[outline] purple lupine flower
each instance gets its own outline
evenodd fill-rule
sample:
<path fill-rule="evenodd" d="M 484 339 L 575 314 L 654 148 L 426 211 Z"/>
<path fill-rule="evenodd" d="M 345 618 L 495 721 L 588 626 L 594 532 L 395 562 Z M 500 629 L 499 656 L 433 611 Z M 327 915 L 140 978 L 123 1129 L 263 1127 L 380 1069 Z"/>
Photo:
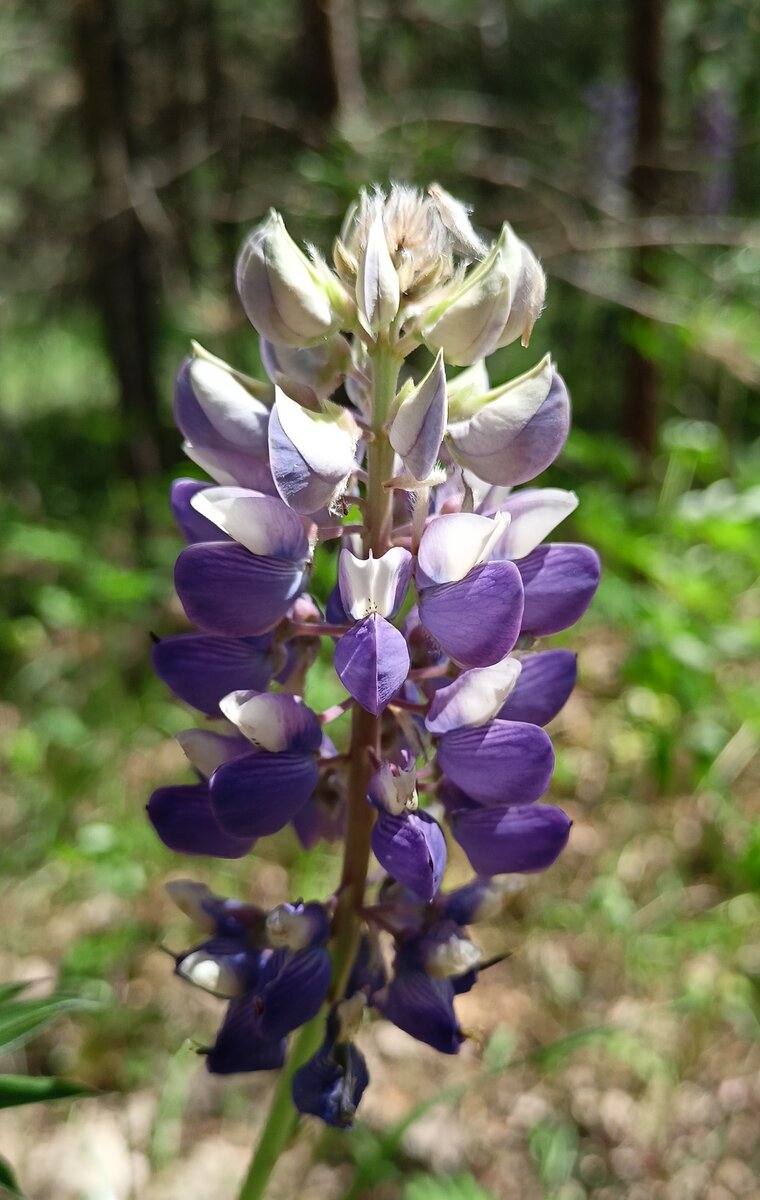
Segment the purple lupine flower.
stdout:
<path fill-rule="evenodd" d="M 290 827 L 303 846 L 346 840 L 341 886 L 323 902 L 284 901 L 269 912 L 214 896 L 199 884 L 171 885 L 177 901 L 206 937 L 175 960 L 180 977 L 228 1001 L 226 1012 L 206 1061 L 219 1074 L 277 1068 L 285 1061 L 288 1037 L 303 1025 L 316 1052 L 293 1073 L 292 1095 L 298 1111 L 347 1127 L 369 1081 L 366 1063 L 356 1041 L 364 1012 L 373 1012 L 443 1053 L 457 1053 L 464 1040 L 455 1005 L 487 966 L 468 927 L 498 916 L 507 896 L 558 857 L 570 836 L 571 818 L 545 798 L 555 764 L 551 738 L 543 727 L 560 712 L 574 686 L 578 664 L 572 651 L 533 644 L 571 626 L 586 611 L 599 581 L 599 559 L 589 547 L 545 540 L 578 506 L 574 492 L 531 484 L 560 452 L 569 431 L 568 391 L 548 356 L 513 381 L 492 385 L 482 358 L 496 348 L 527 339 L 544 303 L 545 279 L 535 256 L 506 224 L 490 247 L 474 229 L 464 206 L 434 184 L 427 195 L 396 185 L 361 194 L 334 245 L 334 272 L 316 252 L 302 253 L 274 212 L 249 237 L 237 263 L 237 286 L 244 309 L 259 333 L 268 383 L 252 380 L 197 346 L 177 378 L 175 413 L 187 454 L 211 479 L 175 482 L 170 505 L 186 544 L 174 570 L 177 592 L 193 630 L 158 638 L 152 652 L 156 671 L 177 697 L 204 715 L 208 723 L 177 736 L 196 776 L 153 793 L 147 812 L 164 845 L 178 853 L 242 858 L 257 839 Z M 321 651 L 328 649 L 346 698 L 318 714 L 302 698 Z M 454 891 L 443 890 L 449 837 L 462 847 L 476 878 Z M 403 363 L 415 349 L 430 357 L 418 370 Z M 330 723 L 351 710 L 351 733 Z M 393 941 L 390 970 L 381 950 Z"/>

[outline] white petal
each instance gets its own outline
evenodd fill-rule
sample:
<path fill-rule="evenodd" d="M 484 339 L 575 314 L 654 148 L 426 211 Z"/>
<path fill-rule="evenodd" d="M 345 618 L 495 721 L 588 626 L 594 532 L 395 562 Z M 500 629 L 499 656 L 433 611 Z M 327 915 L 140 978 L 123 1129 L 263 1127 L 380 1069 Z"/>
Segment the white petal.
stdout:
<path fill-rule="evenodd" d="M 191 504 L 198 512 L 254 554 L 284 558 L 293 561 L 305 561 L 308 556 L 308 542 L 301 519 L 278 498 L 258 495 L 245 489 L 233 487 L 218 487 L 198 492 L 192 497 Z"/>
<path fill-rule="evenodd" d="M 578 507 L 578 498 L 574 492 L 553 488 L 530 488 L 512 494 L 500 507 L 500 511 L 509 512 L 512 517 L 509 527 L 502 544 L 507 558 L 520 559 L 531 553 L 547 536 L 551 531 Z"/>
<path fill-rule="evenodd" d="M 491 666 L 469 670 L 463 673 L 451 684 L 435 693 L 425 724 L 429 732 L 440 735 L 454 729 L 481 726 L 493 718 L 500 709 L 517 682 L 521 671 L 521 663 L 516 659 L 508 656 L 500 662 Z"/>
<path fill-rule="evenodd" d="M 446 381 L 442 353 L 439 353 L 431 369 L 416 388 L 400 404 L 389 430 L 389 441 L 413 476 L 420 480 L 426 479 L 432 471 L 438 459 L 446 423 Z"/>
<path fill-rule="evenodd" d="M 196 357 L 191 362 L 189 370 L 193 391 L 203 412 L 220 435 L 231 442 L 238 450 L 260 455 L 266 453 L 269 411 L 266 405 L 256 398 L 228 371 L 203 358 Z"/>
<path fill-rule="evenodd" d="M 501 513 L 492 518 L 468 513 L 443 514 L 430 522 L 421 540 L 418 557 L 418 582 L 425 586 L 432 584 L 454 582 L 462 579 L 476 566 L 487 561 L 492 557 L 509 524 L 509 515 Z"/>
<path fill-rule="evenodd" d="M 282 430 L 313 472 L 325 478 L 341 478 L 351 471 L 358 432 L 349 413 L 334 406 L 326 405 L 323 412 L 315 412 L 304 408 L 278 388 L 276 392 L 276 407 Z"/>
<path fill-rule="evenodd" d="M 394 547 L 378 558 L 373 557 L 371 550 L 367 559 L 359 559 L 348 549 L 342 549 L 339 564 L 339 584 L 341 597 L 345 610 L 356 620 L 361 620 L 373 612 L 385 617 L 391 617 L 401 602 L 410 578 L 412 561 L 409 551 L 401 547 Z"/>
<path fill-rule="evenodd" d="M 379 211 L 370 228 L 365 249 L 360 259 L 356 287 L 357 304 L 364 326 L 373 334 L 384 328 L 388 328 L 398 312 L 400 297 L 399 280 L 387 244 L 382 215 Z"/>
<path fill-rule="evenodd" d="M 284 709 L 273 701 L 277 697 L 266 693 L 259 694 L 248 691 L 236 691 L 223 698 L 220 702 L 220 710 L 240 731 L 247 738 L 260 748 L 272 752 L 278 752 L 286 749 L 288 742 L 288 732 Z"/>

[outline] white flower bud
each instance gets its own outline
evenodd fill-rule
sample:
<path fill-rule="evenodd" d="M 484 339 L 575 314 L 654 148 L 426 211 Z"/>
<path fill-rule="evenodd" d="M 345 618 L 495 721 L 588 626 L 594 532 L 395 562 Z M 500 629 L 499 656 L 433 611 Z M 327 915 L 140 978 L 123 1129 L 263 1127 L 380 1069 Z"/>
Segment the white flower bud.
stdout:
<path fill-rule="evenodd" d="M 518 274 L 522 260 L 521 244 L 506 224 L 486 258 L 468 271 L 462 280 L 448 287 L 443 299 L 424 315 L 423 335 L 429 346 L 443 350 L 446 360 L 456 365 L 468 366 L 490 354 L 496 347 L 508 320 L 513 290 L 513 280 Z"/>
<path fill-rule="evenodd" d="M 418 385 L 401 402 L 393 419 L 389 432 L 389 439 L 392 447 L 399 455 L 408 471 L 418 480 L 426 480 L 433 470 L 438 459 L 446 423 L 446 381 L 442 355 L 440 352 L 431 369 Z"/>
<path fill-rule="evenodd" d="M 322 264 L 310 261 L 289 235 L 279 214 L 272 209 L 266 220 L 251 233 L 240 252 L 236 269 L 237 288 L 246 313 L 257 330 L 270 341 L 289 346 L 303 346 L 315 344 L 338 330 L 341 321 L 332 304 L 329 274 Z"/>
<path fill-rule="evenodd" d="M 545 298 L 546 282 L 543 270 L 535 256 L 525 243 L 520 242 L 521 252 L 521 268 L 513 282 L 513 289 L 510 315 L 498 341 L 497 348 L 507 346 L 520 337 L 522 346 L 527 348 L 533 327 L 541 312 Z"/>
<path fill-rule="evenodd" d="M 398 312 L 400 300 L 399 279 L 388 248 L 382 214 L 378 212 L 370 227 L 366 243 L 359 261 L 356 285 L 356 298 L 359 315 L 363 325 L 373 335 L 388 329 Z"/>

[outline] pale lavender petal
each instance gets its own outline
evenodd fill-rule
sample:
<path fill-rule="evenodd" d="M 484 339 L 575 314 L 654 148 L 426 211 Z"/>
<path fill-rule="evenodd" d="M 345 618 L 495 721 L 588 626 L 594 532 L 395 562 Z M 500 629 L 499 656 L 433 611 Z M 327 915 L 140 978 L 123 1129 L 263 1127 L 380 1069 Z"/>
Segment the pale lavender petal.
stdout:
<path fill-rule="evenodd" d="M 445 429 L 447 406 L 446 379 L 442 353 L 439 353 L 431 369 L 420 383 L 400 405 L 389 430 L 389 439 L 393 448 L 403 461 L 404 465 L 416 480 L 426 480 L 431 473 L 439 457 Z"/>
<path fill-rule="evenodd" d="M 353 468 L 356 439 L 350 415 L 345 409 L 336 416 L 310 412 L 278 390 L 276 403 L 269 423 L 269 453 L 271 469 L 280 497 L 298 513 L 311 514 L 324 507 L 329 507 L 344 488 Z"/>
<path fill-rule="evenodd" d="M 488 483 L 514 486 L 531 480 L 552 463 L 566 441 L 570 423 L 570 402 L 564 382 L 546 359 L 534 372 L 530 372 L 497 398 L 484 405 L 472 417 L 449 425 L 448 438 L 452 452 L 460 463 Z"/>
<path fill-rule="evenodd" d="M 241 486 L 256 492 L 272 496 L 278 495 L 269 465 L 264 461 L 233 448 L 222 448 L 198 446 L 186 440 L 182 446 L 184 454 L 210 475 L 215 482 L 224 486 Z"/>
<path fill-rule="evenodd" d="M 180 732 L 175 736 L 186 757 L 200 775 L 209 779 L 218 766 L 240 756 L 251 752 L 251 745 L 246 739 L 238 735 L 228 736 L 210 728 L 192 728 Z"/>
<path fill-rule="evenodd" d="M 193 444 L 219 449 L 234 449 L 264 459 L 267 451 L 267 428 L 269 413 L 267 405 L 253 395 L 233 372 L 202 357 L 194 357 L 185 362 L 179 371 L 175 392 L 175 419 L 184 436 Z"/>
<path fill-rule="evenodd" d="M 508 518 L 498 515 L 494 518 L 470 513 L 446 513 L 430 521 L 422 536 L 417 561 L 416 576 L 418 587 L 455 582 L 461 580 L 475 567 L 488 561 L 493 557 L 505 557 L 495 552 L 499 546 L 508 523 Z"/>
<path fill-rule="evenodd" d="M 228 535 L 197 511 L 192 505 L 191 501 L 196 494 L 205 490 L 212 485 L 194 479 L 183 478 L 173 481 L 170 491 L 170 504 L 174 518 L 187 543 L 210 541 L 229 541 Z"/>
<path fill-rule="evenodd" d="M 512 521 L 500 542 L 500 549 L 511 559 L 520 559 L 531 553 L 561 522 L 577 508 L 578 500 L 575 493 L 555 488 L 527 488 L 512 494 L 498 505 L 499 511 L 509 513 Z"/>
<path fill-rule="evenodd" d="M 302 565 L 277 558 L 252 555 L 240 545 L 217 542 L 191 545 L 181 552 L 175 567 L 175 586 L 189 620 L 205 632 L 226 636 L 241 637 L 263 634 L 273 628 L 286 613 L 291 603 L 303 587 L 304 571 Z"/>
<path fill-rule="evenodd" d="M 488 666 L 503 659 L 514 646 L 520 630 L 523 610 L 522 583 L 516 566 L 510 562 L 489 562 L 476 567 L 463 579 L 457 582 L 421 589 L 418 600 L 420 621 L 446 654 L 464 668 Z"/>
<path fill-rule="evenodd" d="M 392 877 L 426 902 L 432 901 L 438 890 L 446 864 L 446 846 L 444 837 L 439 825 L 425 811 L 398 816 L 385 812 L 380 812 L 372 829 L 372 849 L 379 862 Z"/>
<path fill-rule="evenodd" d="M 515 872 L 530 872 L 544 870 L 555 861 L 567 843 L 572 822 L 562 810 L 550 805 L 541 804 L 524 807 L 488 807 L 451 814 L 450 821 L 453 835 L 465 851 L 475 871 L 482 875 L 497 875 Z"/>
<path fill-rule="evenodd" d="M 546 636 L 568 628 L 580 618 L 589 606 L 599 583 L 601 567 L 598 555 L 590 547 L 580 544 L 550 543 L 535 550 L 517 564 L 523 582 L 525 601 L 522 630 L 537 636 Z"/>
<path fill-rule="evenodd" d="M 160 788 L 153 793 L 147 806 L 148 817 L 162 842 L 173 852 L 188 855 L 203 855 L 225 858 L 239 858 L 249 852 L 253 844 L 253 837 L 239 837 L 223 830 L 212 810 L 208 785 L 204 784 Z"/>
<path fill-rule="evenodd" d="M 543 794 L 548 786 L 554 766 L 554 754 L 551 741 L 543 729 L 530 724 L 497 719 L 484 726 L 457 730 L 443 735 L 438 744 L 438 762 L 442 771 L 471 798 L 484 804 L 529 804 Z"/>
<path fill-rule="evenodd" d="M 271 637 L 238 639 L 218 637 L 201 634 L 185 634 L 163 639 L 153 646 L 152 656 L 155 672 L 179 698 L 208 715 L 219 715 L 219 701 L 230 692 L 240 689 L 265 690 L 272 676 Z"/>
<path fill-rule="evenodd" d="M 273 754 L 261 751 L 219 766 L 210 780 L 211 803 L 220 825 L 229 833 L 241 838 L 267 836 L 283 828 L 309 799 L 315 788 L 319 773 L 315 758 L 311 755 L 292 752 Z"/>
<path fill-rule="evenodd" d="M 558 649 L 527 656 L 522 660 L 522 670 L 515 688 L 497 715 L 502 719 L 525 722 L 540 726 L 546 725 L 562 709 L 575 685 L 577 674 L 577 657 L 571 651 Z"/>
<path fill-rule="evenodd" d="M 403 634 L 382 617 L 372 614 L 354 626 L 340 638 L 336 646 L 334 658 L 335 669 L 346 690 L 366 710 L 377 715 L 383 710 L 405 681 L 410 667 L 409 654 Z"/>

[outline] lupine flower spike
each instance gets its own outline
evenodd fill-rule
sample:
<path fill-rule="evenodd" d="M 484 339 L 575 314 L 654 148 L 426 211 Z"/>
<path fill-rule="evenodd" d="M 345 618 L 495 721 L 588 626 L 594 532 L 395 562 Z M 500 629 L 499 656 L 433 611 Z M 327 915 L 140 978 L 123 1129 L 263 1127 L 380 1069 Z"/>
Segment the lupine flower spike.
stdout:
<path fill-rule="evenodd" d="M 209 1071 L 225 1074 L 282 1067 L 296 1108 L 339 1127 L 350 1126 L 370 1076 L 356 1037 L 367 1014 L 382 1017 L 442 1053 L 455 1054 L 463 1042 L 455 998 L 472 987 L 484 965 L 470 928 L 495 915 L 526 873 L 548 869 L 566 845 L 572 824 L 561 808 L 543 802 L 555 760 L 545 726 L 563 707 L 576 681 L 575 655 L 564 649 L 537 649 L 536 640 L 566 629 L 584 613 L 597 587 L 600 561 L 588 546 L 544 541 L 578 504 L 572 492 L 528 486 L 560 453 L 570 427 L 569 393 L 548 356 L 509 382 L 491 386 L 483 359 L 501 346 L 527 341 L 544 302 L 545 280 L 537 258 L 506 224 L 490 246 L 473 229 L 466 208 L 436 184 L 426 194 L 396 184 L 360 194 L 333 246 L 334 269 L 315 251 L 298 248 L 275 211 L 249 235 L 237 263 L 237 288 L 246 314 L 258 332 L 267 381 L 255 381 L 196 345 L 177 376 L 175 411 L 187 455 L 211 480 L 181 479 L 172 486 L 171 507 L 186 544 L 174 569 L 177 592 L 194 631 L 165 637 L 152 649 L 156 671 L 176 696 L 202 714 L 203 724 L 178 736 L 196 778 L 154 792 L 147 812 L 161 840 L 178 854 L 243 857 L 258 839 L 290 825 L 304 846 L 345 839 L 342 878 L 332 897 L 280 904 L 271 911 L 211 894 L 202 884 L 173 883 L 171 894 L 206 939 L 176 958 L 177 975 L 225 1001 L 227 1009 L 206 1059 Z M 327 639 L 346 700 L 324 713 L 313 712 L 302 696 L 322 639 Z M 447 892 L 442 883 L 453 841 L 474 872 L 471 883 Z M 315 556 L 326 556 L 334 581 L 329 595 L 311 595 Z M 353 713 L 350 742 L 333 745 L 328 725 L 347 708 Z M 309 1052 L 288 1060 L 287 1038 L 300 1026 L 310 1030 Z"/>

